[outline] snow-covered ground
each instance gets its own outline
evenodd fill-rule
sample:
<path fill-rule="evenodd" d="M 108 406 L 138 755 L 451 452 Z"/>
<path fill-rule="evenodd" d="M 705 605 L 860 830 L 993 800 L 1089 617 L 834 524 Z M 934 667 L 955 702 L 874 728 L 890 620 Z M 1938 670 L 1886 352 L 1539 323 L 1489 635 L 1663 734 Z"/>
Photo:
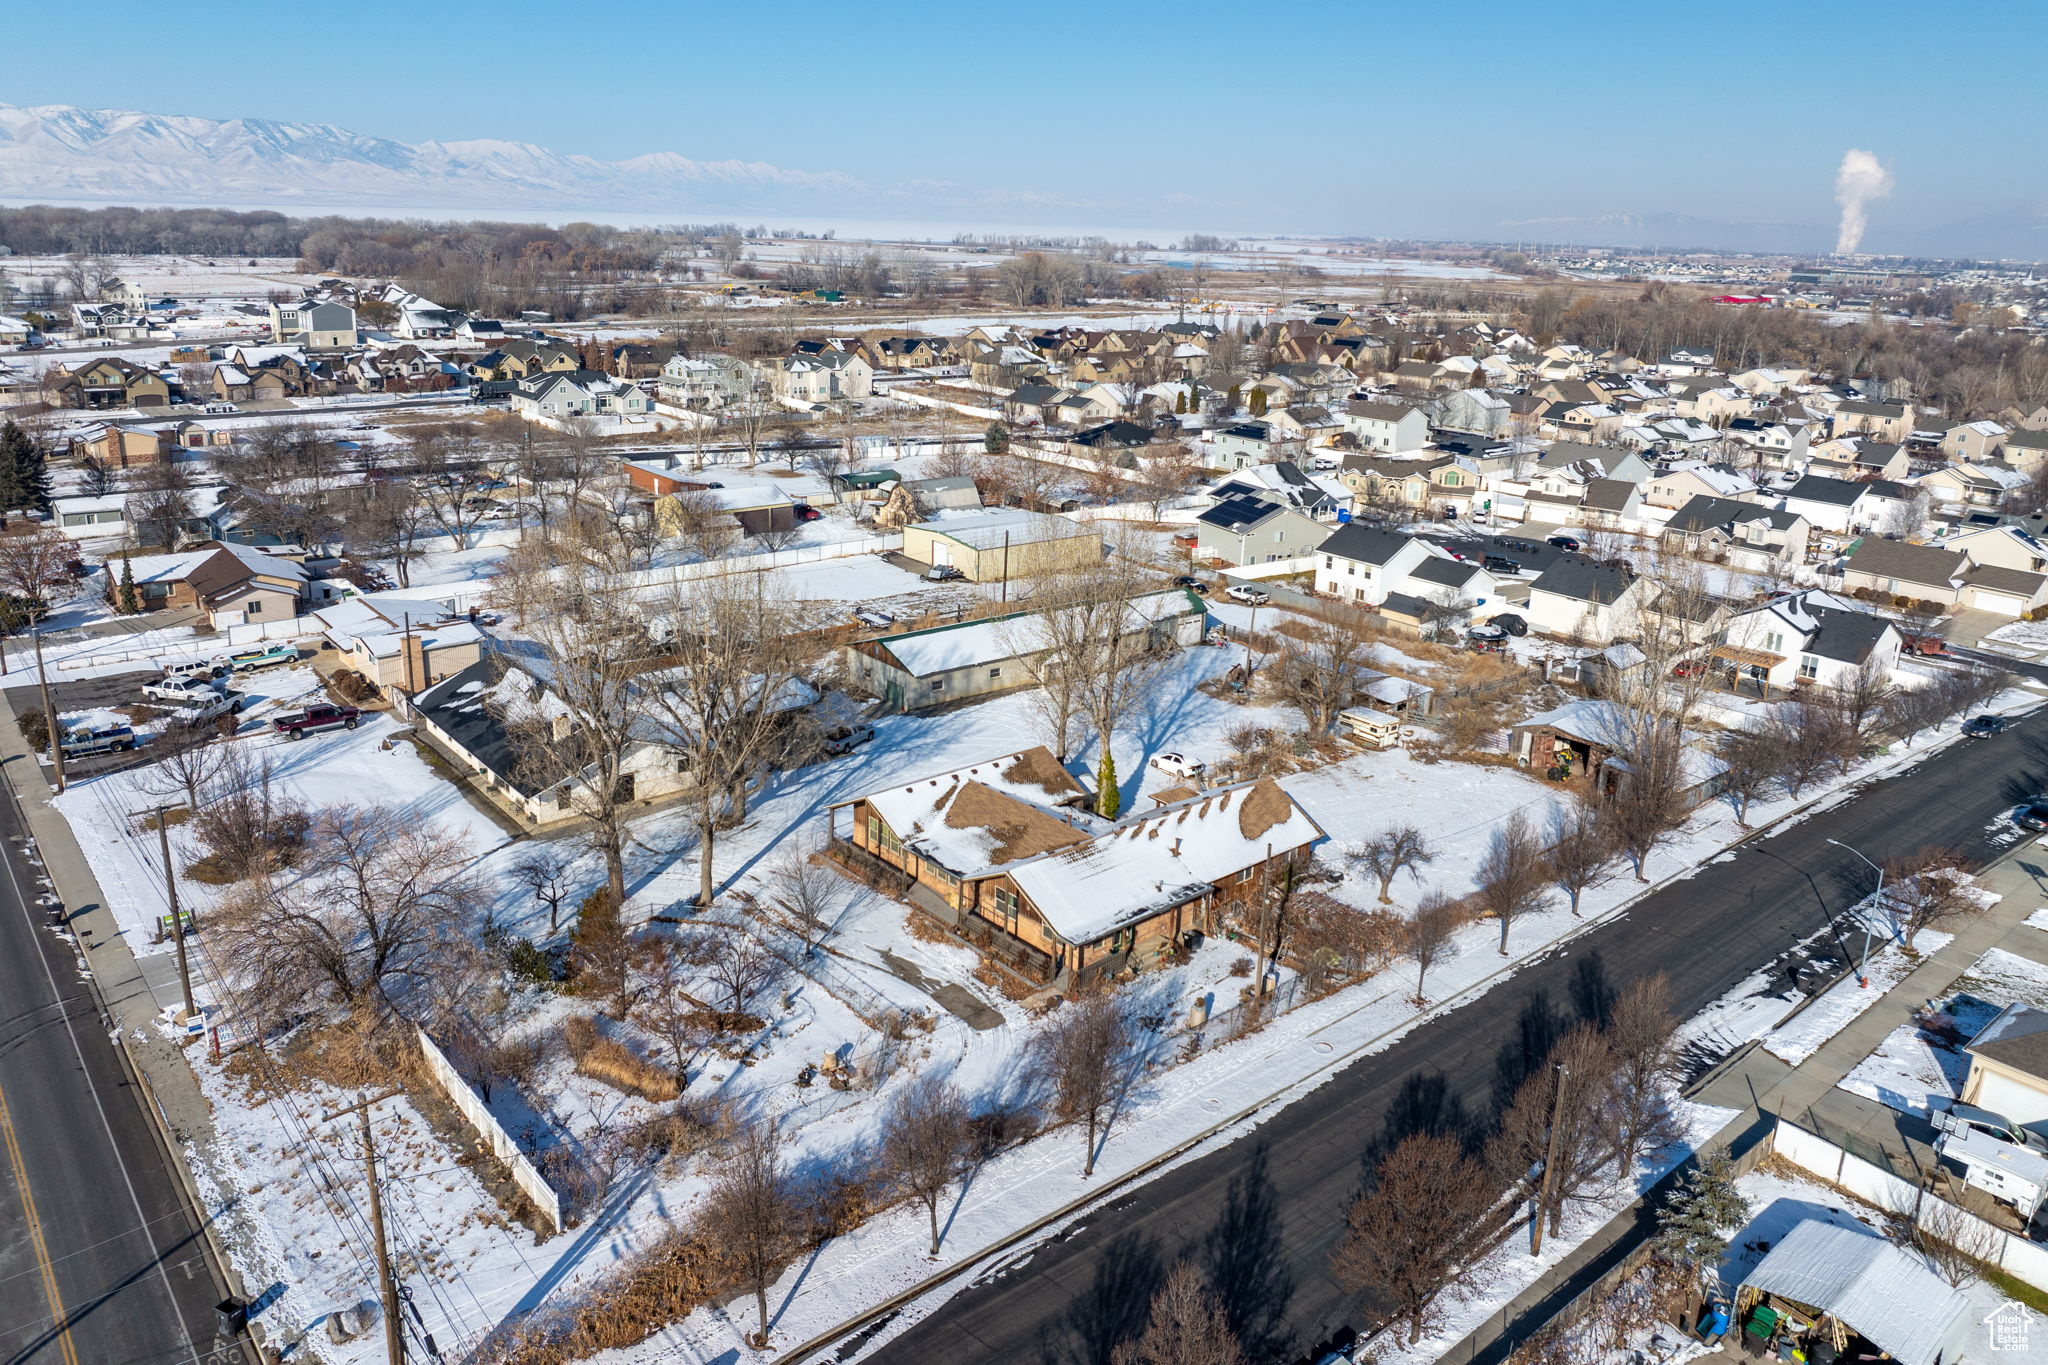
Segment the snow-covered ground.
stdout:
<path fill-rule="evenodd" d="M 872 1141 L 880 1111 L 912 1070 L 940 1071 L 983 1098 L 1014 1087 L 1034 1025 L 974 978 L 971 954 L 912 936 L 902 906 L 848 884 L 843 889 L 835 952 L 752 1046 L 751 1065 L 713 1056 L 691 1078 L 691 1095 L 716 1095 L 780 1117 L 808 1160 Z M 509 1314 L 560 1300 L 642 1247 L 702 1192 L 702 1172 L 690 1161 L 632 1168 L 579 1229 L 540 1245 L 503 1223 L 487 1192 L 420 1132 L 405 1103 L 394 1100 L 377 1119 L 394 1144 L 393 1173 L 433 1193 L 394 1215 L 431 1264 L 418 1276 L 423 1312 L 443 1344 L 470 1342 Z M 1418 1022 L 1411 968 L 1399 963 L 1377 977 L 1282 1016 L 1263 1031 L 1151 1076 L 1108 1134 L 1097 1187 L 1195 1139 L 1248 1106 L 1317 1085 L 1350 1055 L 1390 1046 Z M 300 1118 L 338 1097 L 309 1089 L 287 1099 L 257 1078 L 199 1067 L 219 1110 L 223 1137 L 204 1155 L 222 1189 L 292 1188 L 296 1196 L 244 1204 L 263 1229 L 243 1254 L 249 1274 L 288 1285 L 276 1321 L 308 1322 L 363 1295 L 367 1262 L 348 1247 L 350 1185 L 335 1199 L 300 1183 L 291 1163 L 314 1159 Z M 937 714 L 877 717 L 875 742 L 850 755 L 780 775 L 718 846 L 714 873 L 730 899 L 764 894 L 766 873 L 794 836 L 818 837 L 831 803 L 1039 743 L 1028 696 L 1016 694 Z M 1540 822 L 1559 791 L 1510 767 L 1419 763 L 1400 751 L 1363 754 L 1281 779 L 1332 838 L 1325 860 L 1341 865 L 1343 847 L 1398 823 L 1428 830 L 1440 853 L 1419 879 L 1395 884 L 1397 908 L 1429 884 L 1466 891 L 1490 829 L 1519 810 Z M 531 843 L 507 844 L 499 826 L 438 775 L 382 715 L 361 727 L 290 743 L 256 732 L 234 741 L 275 762 L 278 785 L 310 806 L 376 801 L 468 835 L 480 874 L 501 886 L 495 918 L 511 935 L 546 940 L 546 909 L 511 892 L 507 868 Z M 1146 789 L 1169 784 L 1145 763 L 1165 748 L 1220 758 L 1228 732 L 1248 721 L 1291 733 L 1299 719 L 1277 706 L 1235 704 L 1198 689 L 1243 657 L 1232 648 L 1189 650 L 1169 660 L 1115 738 L 1127 809 L 1141 809 Z M 896 1210 L 833 1242 L 775 1288 L 781 1344 L 821 1330 L 933 1272 L 917 1211 Z M 60 799 L 135 949 L 145 955 L 168 949 L 146 941 L 163 904 L 155 835 L 135 829 L 127 813 L 154 803 L 147 768 L 79 782 Z M 1050 1217 L 1049 1236 L 1077 1193 L 1078 1138 L 1060 1131 L 994 1159 L 958 1199 L 941 1263 Z M 1505 959 L 1493 925 L 1470 925 L 1426 984 L 1439 1010 L 1491 987 L 1531 956 L 1615 912 L 1646 886 L 1625 873 L 1588 893 L 1579 919 L 1559 904 L 1516 920 Z M 584 1150 L 649 1110 L 575 1075 L 554 1055 L 525 1092 L 493 1092 L 500 1119 L 542 1149 Z M 637 821 L 627 920 L 685 915 L 698 881 L 697 848 L 681 812 L 658 809 Z M 1145 1013 L 1180 1021 L 1202 996 L 1229 1004 L 1238 950 L 1216 943 L 1181 968 L 1139 978 Z M 749 1323 L 706 1309 L 629 1355 L 634 1360 L 733 1361 Z M 1709 806 L 1649 861 L 1650 881 L 1684 875 L 1743 833 L 1725 807 Z M 847 1048 L 888 1077 L 872 1091 L 798 1087 L 797 1071 Z M 544 1039 L 558 1032 L 574 1002 L 525 990 L 505 1014 L 510 1034 Z M 1002 1022 L 980 1030 L 939 1008 L 927 990 L 951 985 L 977 996 Z M 892 1049 L 868 1021 L 879 1008 L 922 1011 L 932 1026 Z M 822 591 L 846 598 L 838 573 L 877 575 L 870 587 L 895 587 L 877 560 L 816 567 Z M 1372 905 L 1375 888 L 1353 874 L 1334 890 L 1355 905 Z M 595 860 L 577 860 L 572 904 L 601 880 Z M 180 890 L 204 917 L 218 892 L 186 880 Z M 1844 784 L 1917 760 L 1918 753 L 1873 760 Z M 1755 807 L 1752 824 L 1789 812 L 1793 801 Z M 187 829 L 173 830 L 180 864 L 195 852 Z M 1093 742 L 1072 754 L 1076 771 L 1093 770 Z M 373 1354 L 360 1343 L 330 1352 L 353 1363 Z"/>
<path fill-rule="evenodd" d="M 1987 952 L 1954 983 L 1954 989 L 1935 1017 L 1897 1027 L 1838 1084 L 1840 1088 L 1905 1113 L 1923 1114 L 1959 1095 L 1970 1065 L 1961 1043 L 1976 1034 L 2006 1005 L 2017 1002 L 2048 1008 L 2048 965 L 1995 947 Z"/>

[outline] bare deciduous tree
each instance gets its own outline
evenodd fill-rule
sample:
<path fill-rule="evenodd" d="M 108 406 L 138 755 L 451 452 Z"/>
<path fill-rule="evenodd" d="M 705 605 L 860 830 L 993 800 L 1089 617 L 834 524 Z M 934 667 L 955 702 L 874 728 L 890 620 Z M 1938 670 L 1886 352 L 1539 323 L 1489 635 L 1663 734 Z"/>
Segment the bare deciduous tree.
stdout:
<path fill-rule="evenodd" d="M 1552 1234 L 1559 1232 L 1565 1210 L 1595 1193 L 1600 1173 L 1612 1162 L 1613 1125 L 1609 1109 L 1613 1060 L 1606 1037 L 1592 1025 L 1581 1025 L 1569 1032 L 1519 1087 L 1487 1152 L 1488 1162 L 1502 1178 L 1530 1182 L 1532 1225 L 1547 1223 Z"/>
<path fill-rule="evenodd" d="M 1991 900 L 1977 891 L 1968 872 L 1966 860 L 1959 850 L 1932 847 L 1886 861 L 1882 910 L 1892 916 L 1907 949 L 1912 950 L 1919 932 L 1984 914 Z"/>
<path fill-rule="evenodd" d="M 1417 991 L 1413 1000 L 1419 1009 L 1428 1002 L 1424 991 L 1427 971 L 1438 962 L 1452 956 L 1456 952 L 1455 935 L 1469 917 L 1464 907 L 1444 893 L 1434 890 L 1424 894 L 1400 936 L 1400 950 L 1417 963 Z"/>
<path fill-rule="evenodd" d="M 931 1238 L 929 1255 L 938 1256 L 941 1242 L 938 1209 L 946 1190 L 966 1173 L 972 1158 L 973 1113 L 957 1087 L 943 1079 L 928 1075 L 915 1080 L 898 1099 L 884 1120 L 881 1144 L 883 1163 L 896 1183 L 926 1208 Z"/>
<path fill-rule="evenodd" d="M 1739 825 L 1747 829 L 1750 807 L 1780 780 L 1786 767 L 1785 753 L 1776 737 L 1764 730 L 1739 729 L 1723 732 L 1718 745 L 1719 758 L 1728 766 L 1722 776 L 1722 792 L 1732 807 Z"/>
<path fill-rule="evenodd" d="M 1390 889 L 1395 879 L 1405 870 L 1416 876 L 1420 867 L 1434 860 L 1435 854 L 1421 830 L 1413 825 L 1403 825 L 1382 832 L 1366 842 L 1351 854 L 1352 861 L 1375 878 L 1378 884 L 1378 901 L 1383 904 L 1391 903 Z"/>
<path fill-rule="evenodd" d="M 1332 1270 L 1341 1284 L 1355 1292 L 1367 1290 L 1386 1301 L 1411 1346 L 1441 1320 L 1446 1310 L 1470 1290 L 1498 1188 L 1480 1164 L 1464 1154 L 1454 1137 L 1422 1133 L 1402 1140 L 1375 1168 L 1371 1187 L 1348 1210 L 1346 1233 L 1331 1255 Z"/>
<path fill-rule="evenodd" d="M 1508 957 L 1508 940 L 1512 922 L 1521 915 L 1539 910 L 1547 898 L 1548 878 L 1541 841 L 1524 812 L 1515 811 L 1494 830 L 1477 872 L 1479 885 L 1475 898 L 1479 906 L 1495 915 L 1500 924 L 1499 955 Z"/>
<path fill-rule="evenodd" d="M 568 861 L 555 851 L 536 847 L 510 866 L 509 872 L 514 881 L 531 896 L 547 905 L 549 913 L 549 933 L 559 932 L 559 908 L 569 892 Z"/>
<path fill-rule="evenodd" d="M 780 910 L 788 927 L 797 934 L 808 955 L 816 955 L 833 932 L 846 884 L 819 856 L 817 845 L 803 838 L 791 838 L 768 878 L 774 906 Z"/>
<path fill-rule="evenodd" d="M 1670 1011 L 1667 979 L 1661 973 L 1632 982 L 1611 1007 L 1604 1032 L 1612 1060 L 1610 1116 L 1613 1127 L 1613 1148 L 1617 1176 L 1627 1179 L 1639 1157 L 1664 1145 L 1679 1134 L 1670 1106 L 1679 1072 L 1675 1041 L 1677 1022 Z"/>
<path fill-rule="evenodd" d="M 798 1201 L 784 1159 L 785 1140 L 774 1121 L 751 1120 L 742 1125 L 720 1151 L 711 1188 L 698 1218 L 704 1236 L 756 1300 L 758 1325 L 753 1344 L 764 1347 L 769 1335 L 767 1289 L 787 1257 L 795 1250 L 799 1239 Z"/>
<path fill-rule="evenodd" d="M 1293 623 L 1289 632 L 1281 636 L 1284 648 L 1277 669 L 1268 672 L 1284 701 L 1299 711 L 1308 730 L 1315 735 L 1327 734 L 1340 712 L 1351 705 L 1368 676 L 1382 630 L 1379 617 L 1353 607 L 1340 604 L 1320 610 L 1316 615 Z"/>
<path fill-rule="evenodd" d="M 329 989 L 351 1011 L 375 1002 L 395 1007 L 408 990 L 422 987 L 436 994 L 459 988 L 458 972 L 467 946 L 467 920 L 482 907 L 484 896 L 469 867 L 474 852 L 465 837 L 435 824 L 421 824 L 391 806 L 330 809 L 316 820 L 305 874 L 289 882 L 263 875 L 225 902 L 214 918 L 214 933 L 250 997 L 270 1008 L 290 1008 Z"/>
<path fill-rule="evenodd" d="M 1083 1176 L 1092 1176 L 1097 1154 L 1099 1136 L 1106 1133 L 1124 1093 L 1134 1049 L 1134 1039 L 1122 1005 L 1114 995 L 1106 992 L 1081 996 L 1059 1009 L 1035 1041 L 1038 1064 L 1053 1086 L 1056 1112 L 1060 1120 L 1081 1124 L 1087 1144 Z"/>
<path fill-rule="evenodd" d="M 1198 1267 L 1185 1260 L 1175 1266 L 1152 1299 L 1146 1328 L 1138 1338 L 1117 1344 L 1111 1354 L 1111 1365 L 1242 1365 L 1244 1357 L 1240 1342 L 1231 1328 L 1223 1305 Z"/>
<path fill-rule="evenodd" d="M 678 753 L 694 788 L 692 810 L 700 872 L 699 905 L 709 907 L 716 894 L 714 858 L 718 833 L 745 820 L 749 803 L 779 765 L 800 759 L 801 732 L 788 725 L 788 710 L 810 694 L 802 675 L 809 648 L 800 616 L 778 595 L 771 594 L 761 575 L 734 574 L 698 581 L 671 600 L 665 611 L 674 628 L 664 666 L 641 679 L 644 698 L 666 745 Z"/>
<path fill-rule="evenodd" d="M 1567 895 L 1572 915 L 1578 916 L 1583 894 L 1610 879 L 1618 854 L 1610 833 L 1596 806 L 1585 800 L 1574 800 L 1553 811 L 1548 834 L 1550 844 L 1546 861 L 1551 882 Z"/>

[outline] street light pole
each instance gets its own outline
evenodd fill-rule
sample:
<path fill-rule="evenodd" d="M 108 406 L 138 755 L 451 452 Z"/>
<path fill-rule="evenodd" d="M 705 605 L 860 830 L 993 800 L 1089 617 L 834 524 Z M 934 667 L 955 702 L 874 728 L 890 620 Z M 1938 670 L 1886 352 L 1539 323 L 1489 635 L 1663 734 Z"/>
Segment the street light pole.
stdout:
<path fill-rule="evenodd" d="M 1876 889 L 1873 895 L 1873 899 L 1881 899 L 1884 883 L 1884 871 L 1882 867 L 1852 847 L 1828 837 L 1826 842 L 1849 852 L 1874 870 L 1877 877 Z M 1863 920 L 1864 937 L 1861 956 L 1858 966 L 1858 982 L 1860 988 L 1867 988 L 1869 984 L 1867 969 L 1871 938 L 1869 918 L 1865 916 Z"/>

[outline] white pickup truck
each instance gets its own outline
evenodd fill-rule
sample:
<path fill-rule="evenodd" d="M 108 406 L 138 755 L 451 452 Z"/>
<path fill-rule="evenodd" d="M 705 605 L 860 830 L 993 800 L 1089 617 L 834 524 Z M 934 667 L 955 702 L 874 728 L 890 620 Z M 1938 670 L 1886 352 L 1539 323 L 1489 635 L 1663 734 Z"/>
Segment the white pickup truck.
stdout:
<path fill-rule="evenodd" d="M 181 706 L 201 704 L 219 696 L 220 690 L 210 676 L 188 673 L 168 676 L 145 683 L 141 690 L 146 699 Z"/>
<path fill-rule="evenodd" d="M 196 728 L 212 724 L 221 716 L 238 714 L 249 701 L 246 695 L 235 691 L 211 692 L 207 696 L 195 698 L 192 702 L 173 711 L 170 717 L 171 724 L 184 728 Z"/>

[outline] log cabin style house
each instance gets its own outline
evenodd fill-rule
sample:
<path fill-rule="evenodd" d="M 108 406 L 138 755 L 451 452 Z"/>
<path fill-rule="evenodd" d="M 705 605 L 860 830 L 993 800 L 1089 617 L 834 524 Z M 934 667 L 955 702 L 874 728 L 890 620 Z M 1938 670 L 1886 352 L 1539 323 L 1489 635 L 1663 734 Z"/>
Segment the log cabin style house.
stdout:
<path fill-rule="evenodd" d="M 909 879 L 908 900 L 950 926 L 1004 965 L 1036 981 L 1064 986 L 1079 978 L 1140 966 L 1190 929 L 1214 936 L 1233 926 L 1237 909 L 1262 892 L 1290 861 L 1303 865 L 1323 831 L 1271 778 L 1177 797 L 1135 818 L 1113 823 L 1079 809 L 1089 794 L 1044 747 L 1035 747 L 869 794 L 831 807 L 834 852 L 844 860 L 871 868 L 877 862 Z"/>

